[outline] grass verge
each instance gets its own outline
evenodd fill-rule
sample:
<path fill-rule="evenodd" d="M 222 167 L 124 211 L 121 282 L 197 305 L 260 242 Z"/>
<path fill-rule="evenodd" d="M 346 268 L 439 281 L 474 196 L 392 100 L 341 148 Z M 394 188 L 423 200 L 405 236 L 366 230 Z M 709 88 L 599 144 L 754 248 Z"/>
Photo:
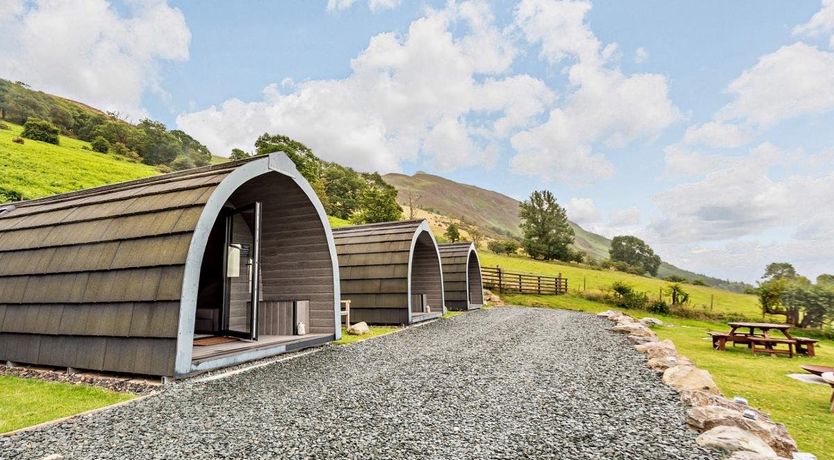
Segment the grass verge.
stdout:
<path fill-rule="evenodd" d="M 89 386 L 54 382 L 46 382 L 41 380 L 8 376 L 0 376 L 0 433 L 8 432 L 113 404 L 132 399 L 134 395 L 127 393 L 117 393 Z"/>
<path fill-rule="evenodd" d="M 342 327 L 342 338 L 336 341 L 332 342 L 335 345 L 346 345 L 362 341 L 368 339 L 388 334 L 399 330 L 402 328 L 395 326 L 369 326 L 370 332 L 364 335 L 348 335 L 346 327 Z"/>
<path fill-rule="evenodd" d="M 706 333 L 710 330 L 722 331 L 730 329 L 726 324 L 655 315 L 640 311 L 626 311 L 634 317 L 652 316 L 663 320 L 665 325 L 654 329 L 660 338 L 673 340 L 680 354 L 690 358 L 697 366 L 709 371 L 726 397 L 742 396 L 748 399 L 751 405 L 771 414 L 776 421 L 784 423 L 799 445 L 800 450 L 812 452 L 820 459 L 834 459 L 834 414 L 830 413 L 828 402 L 832 390 L 828 386 L 808 384 L 786 377 L 791 373 L 803 373 L 800 364 L 814 364 L 834 366 L 834 341 L 822 341 L 817 345 L 817 358 L 799 357 L 792 358 L 764 356 L 752 356 L 746 347 L 729 348 L 726 352 L 713 351 Z M 503 299 L 509 304 L 565 309 L 595 313 L 615 308 L 609 305 L 588 300 L 576 295 L 569 294 L 561 296 L 503 295 Z"/>

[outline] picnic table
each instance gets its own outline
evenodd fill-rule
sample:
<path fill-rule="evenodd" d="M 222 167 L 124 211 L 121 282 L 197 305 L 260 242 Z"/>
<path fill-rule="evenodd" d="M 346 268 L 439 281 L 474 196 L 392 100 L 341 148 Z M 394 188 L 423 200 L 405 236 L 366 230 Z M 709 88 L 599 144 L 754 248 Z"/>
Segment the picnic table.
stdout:
<path fill-rule="evenodd" d="M 814 357 L 815 353 L 814 345 L 818 340 L 801 337 L 793 337 L 789 331 L 792 325 L 784 324 L 748 322 L 728 322 L 731 329 L 729 333 L 710 332 L 714 349 L 722 351 L 726 349 L 726 343 L 731 342 L 734 346 L 739 343 L 746 344 L 754 355 L 758 353 L 777 354 L 783 354 L 793 357 L 794 352 Z M 780 332 L 783 338 L 770 336 L 770 332 L 774 330 Z M 787 349 L 776 348 L 779 345 L 786 345 Z"/>
<path fill-rule="evenodd" d="M 827 383 L 834 389 L 834 372 L 826 372 L 821 375 L 821 378 Z M 833 391 L 830 400 L 830 411 L 834 414 L 834 393 Z"/>

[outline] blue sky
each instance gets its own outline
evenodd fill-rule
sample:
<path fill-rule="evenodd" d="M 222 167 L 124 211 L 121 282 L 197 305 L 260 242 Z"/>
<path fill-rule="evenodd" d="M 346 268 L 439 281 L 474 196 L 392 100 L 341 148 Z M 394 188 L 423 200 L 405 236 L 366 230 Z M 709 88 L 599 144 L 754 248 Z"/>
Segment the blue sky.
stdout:
<path fill-rule="evenodd" d="M 834 132 L 834 1 L 573 1 L 541 0 L 453 2 L 374 0 L 196 2 L 192 1 L 10 0 L 0 5 L 0 25 L 13 39 L 0 44 L 0 75 L 136 118 L 147 116 L 188 131 L 222 156 L 235 147 L 251 150 L 255 137 L 264 131 L 281 132 L 309 144 L 322 157 L 364 169 L 411 173 L 422 170 L 523 198 L 534 189 L 552 189 L 576 222 L 603 235 L 635 234 L 647 240 L 667 260 L 687 268 L 732 279 L 754 281 L 769 261 L 788 260 L 809 276 L 833 271 L 834 244 Z"/>

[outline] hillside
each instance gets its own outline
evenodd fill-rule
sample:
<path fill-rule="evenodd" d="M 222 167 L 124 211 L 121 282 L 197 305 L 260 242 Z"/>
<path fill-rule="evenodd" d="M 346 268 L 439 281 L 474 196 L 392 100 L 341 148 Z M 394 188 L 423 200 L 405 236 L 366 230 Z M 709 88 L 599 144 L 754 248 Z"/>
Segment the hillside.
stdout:
<path fill-rule="evenodd" d="M 90 150 L 87 142 L 61 136 L 59 146 L 24 138 L 24 145 L 11 142 L 22 132 L 22 127 L 6 122 L 7 129 L 0 129 L 0 202 L 30 199 L 149 176 L 160 173 L 156 168 L 146 165 L 132 162 L 116 155 L 96 153 Z"/>
<path fill-rule="evenodd" d="M 465 184 L 461 184 L 439 176 L 419 172 L 414 175 L 390 174 L 383 176 L 386 181 L 398 189 L 398 200 L 402 206 L 408 206 L 410 196 L 416 207 L 438 214 L 456 218 L 478 227 L 489 236 L 495 238 L 520 236 L 519 201 L 500 193 Z M 575 246 L 586 252 L 595 259 L 602 260 L 607 258 L 611 242 L 608 238 L 588 231 L 571 222 L 575 235 Z M 685 270 L 664 262 L 659 269 L 658 277 L 678 276 L 690 280 L 700 280 L 712 286 L 735 290 L 739 290 L 741 286 L 726 281 Z"/>

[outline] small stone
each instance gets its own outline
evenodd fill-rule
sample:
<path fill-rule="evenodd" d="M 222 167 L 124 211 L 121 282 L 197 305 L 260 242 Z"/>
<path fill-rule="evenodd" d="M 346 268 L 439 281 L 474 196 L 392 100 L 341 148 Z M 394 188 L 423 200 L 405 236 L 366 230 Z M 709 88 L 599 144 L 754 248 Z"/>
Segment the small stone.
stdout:
<path fill-rule="evenodd" d="M 365 322 L 360 322 L 353 325 L 347 330 L 348 334 L 353 335 L 364 335 L 370 332 L 369 325 Z"/>
<path fill-rule="evenodd" d="M 718 426 L 701 434 L 696 440 L 697 444 L 703 447 L 712 448 L 724 451 L 728 453 L 733 453 L 739 451 L 753 452 L 764 456 L 769 459 L 778 458 L 776 452 L 761 439 L 752 433 L 737 427 L 727 426 Z"/>

